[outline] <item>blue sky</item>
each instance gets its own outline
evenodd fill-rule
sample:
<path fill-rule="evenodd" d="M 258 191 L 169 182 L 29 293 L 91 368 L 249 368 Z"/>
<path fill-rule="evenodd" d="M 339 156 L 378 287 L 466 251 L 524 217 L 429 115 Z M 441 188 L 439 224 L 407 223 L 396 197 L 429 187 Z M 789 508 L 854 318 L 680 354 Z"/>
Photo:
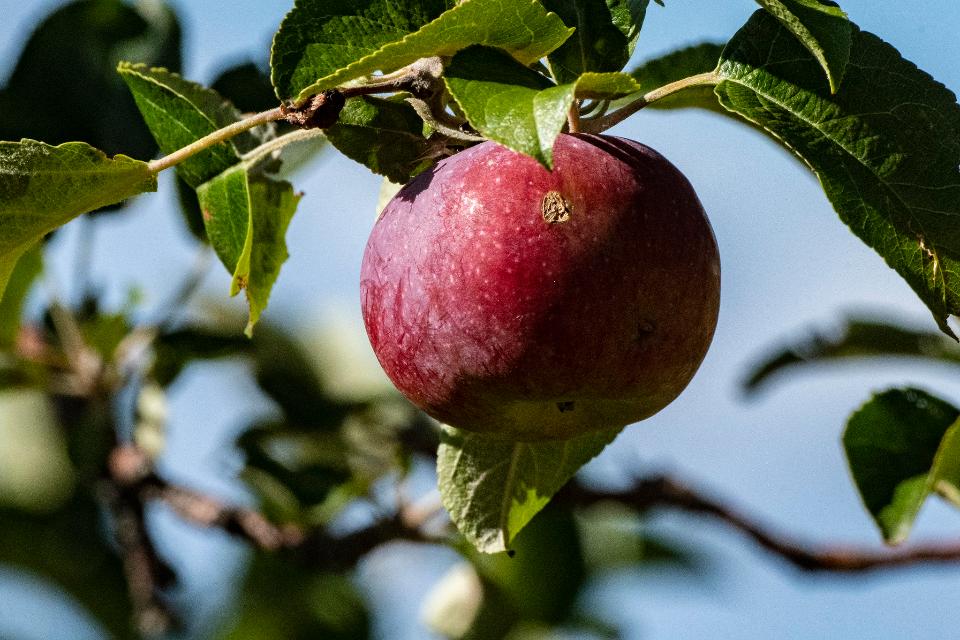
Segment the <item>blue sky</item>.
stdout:
<path fill-rule="evenodd" d="M 828 327 L 845 311 L 876 310 L 933 329 L 929 314 L 902 280 L 840 223 L 813 177 L 803 166 L 762 136 L 715 115 L 692 113 L 640 112 L 612 132 L 652 145 L 682 169 L 697 189 L 717 233 L 723 267 L 722 309 L 715 342 L 699 374 L 681 399 L 653 418 L 627 430 L 589 470 L 598 478 L 615 481 L 630 473 L 671 470 L 729 498 L 784 531 L 811 541 L 878 545 L 878 536 L 850 484 L 838 440 L 845 418 L 875 390 L 911 383 L 960 402 L 960 382 L 950 370 L 902 362 L 845 366 L 790 380 L 749 403 L 736 390 L 745 367 L 774 343 L 814 326 Z M 716 574 L 703 581 L 675 576 L 621 575 L 599 584 L 586 602 L 629 626 L 632 638 L 668 639 L 703 638 L 893 638 L 953 635 L 960 626 L 960 568 L 910 570 L 862 579 L 812 578 L 795 573 L 718 526 L 700 519 L 665 515 L 653 524 L 711 552 L 717 563 Z M 330 154 L 295 180 L 306 195 L 289 234 L 291 254 L 267 314 L 306 326 L 330 318 L 359 330 L 357 285 L 360 257 L 372 219 L 379 181 L 360 166 Z M 248 385 L 230 365 L 211 365 L 190 376 L 171 399 L 171 475 L 237 497 L 237 487 L 218 479 L 226 463 L 221 451 L 226 434 L 246 411 L 259 410 Z M 130 286 L 140 285 L 158 301 L 193 258 L 169 209 L 173 194 L 150 197 L 98 234 L 97 273 L 118 300 Z M 841 4 L 859 25 L 881 36 L 952 89 L 960 89 L 960 6 L 953 0 L 910 3 L 849 0 Z M 206 82 L 225 64 L 264 53 L 288 2 L 174 1 L 187 27 L 187 76 Z M 424 589 L 453 560 L 450 554 L 379 552 L 359 572 L 383 614 L 382 637 L 422 638 L 415 611 Z M 641 58 L 705 39 L 727 40 L 757 6 L 749 0 L 702 2 L 668 0 L 666 9 L 653 5 L 637 51 Z M 194 534 L 160 520 L 182 558 L 213 557 L 188 573 L 188 589 L 210 594 L 225 578 L 213 565 L 231 566 L 240 551 L 215 536 Z M 0 78 L 16 57 L 24 31 L 55 2 L 0 1 Z M 31 630 L 38 639 L 36 599 L 13 574 L 0 572 L 0 631 Z M 934 502 L 925 509 L 916 528 L 916 539 L 933 539 L 960 531 L 959 515 Z M 228 279 L 217 267 L 206 282 L 206 294 L 226 292 Z M 423 565 L 413 584 L 400 589 L 397 579 Z M 70 256 L 70 235 L 64 233 L 62 263 Z"/>

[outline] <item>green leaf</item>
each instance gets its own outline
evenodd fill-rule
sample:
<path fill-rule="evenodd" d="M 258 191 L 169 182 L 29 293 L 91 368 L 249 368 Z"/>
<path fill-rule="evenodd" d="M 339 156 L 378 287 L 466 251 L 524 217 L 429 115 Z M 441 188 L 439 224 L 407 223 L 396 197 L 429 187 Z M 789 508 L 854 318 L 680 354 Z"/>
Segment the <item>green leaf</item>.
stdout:
<path fill-rule="evenodd" d="M 42 391 L 17 389 L 0 395 L 0 494 L 0 566 L 11 566 L 30 571 L 62 588 L 101 622 L 113 638 L 133 638 L 132 613 L 121 562 L 105 536 L 106 528 L 102 509 L 80 485 L 76 467 L 70 462 L 68 438 L 68 427 L 59 421 L 57 408 L 51 399 Z M 80 437 L 89 440 L 93 434 L 85 431 Z"/>
<path fill-rule="evenodd" d="M 240 119 L 239 111 L 215 92 L 185 79 L 164 69 L 151 68 L 138 64 L 122 63 L 117 69 L 129 87 L 146 122 L 164 154 L 170 154 Z M 250 139 L 241 136 L 231 141 L 218 144 L 186 160 L 177 167 L 178 174 L 194 189 L 240 162 L 240 152 L 235 141 L 250 147 Z"/>
<path fill-rule="evenodd" d="M 133 611 L 128 594 L 122 563 L 102 534 L 104 527 L 103 514 L 99 506 L 91 499 L 79 495 L 67 505 L 54 513 L 36 514 L 0 507 L 0 565 L 12 566 L 33 572 L 64 590 L 101 623 L 113 638 L 132 640 L 141 637 L 132 627 Z"/>
<path fill-rule="evenodd" d="M 688 572 L 693 577 L 708 578 L 709 566 L 701 552 L 685 547 L 682 542 L 648 531 L 637 511 L 618 501 L 606 501 L 576 511 L 587 566 L 591 574 L 620 569 L 640 568 L 644 565 L 658 565 L 663 568 Z"/>
<path fill-rule="evenodd" d="M 251 152 L 274 134 L 269 127 L 259 133 L 246 132 L 226 142 L 215 145 L 178 165 L 178 175 L 197 192 L 207 237 L 224 265 L 233 275 L 231 296 L 245 289 L 251 312 L 246 331 L 249 335 L 265 307 L 281 266 L 288 256 L 284 236 L 299 199 L 289 183 L 268 179 L 262 174 L 275 169 L 276 165 L 258 165 L 256 160 L 245 161 L 241 154 Z M 119 70 L 130 87 L 145 118 L 164 152 L 170 153 L 241 119 L 239 111 L 216 92 L 162 69 L 148 69 L 142 65 L 121 64 Z"/>
<path fill-rule="evenodd" d="M 41 245 L 36 245 L 25 253 L 17 262 L 4 293 L 0 294 L 0 350 L 7 349 L 13 345 L 15 341 L 20 328 L 24 302 L 36 279 L 43 270 L 43 253 Z"/>
<path fill-rule="evenodd" d="M 56 406 L 45 393 L 31 388 L 0 392 L 0 440 L 5 444 L 0 450 L 0 508 L 13 508 L 32 513 L 51 513 L 63 507 L 70 499 L 75 490 L 76 478 L 68 453 L 65 435 L 57 419 Z"/>
<path fill-rule="evenodd" d="M 479 572 L 500 589 L 523 619 L 559 624 L 567 620 L 574 608 L 576 599 L 587 578 L 584 553 L 575 517 L 569 507 L 553 505 L 546 506 L 517 537 L 512 548 L 513 554 L 484 555 L 474 559 Z"/>
<path fill-rule="evenodd" d="M 250 353 L 252 345 L 250 341 L 224 332 L 197 326 L 189 326 L 160 336 L 156 341 L 154 361 L 150 371 L 152 378 L 165 387 L 172 383 L 187 365 L 195 361 L 228 357 Z"/>
<path fill-rule="evenodd" d="M 442 431 L 437 470 L 442 502 L 460 531 L 480 552 L 491 553 L 506 551 L 519 531 L 548 503 L 550 499 L 574 474 L 578 469 L 602 451 L 618 434 L 619 430 L 600 431 L 564 441 L 516 442 L 498 439 L 445 426 Z"/>
<path fill-rule="evenodd" d="M 0 298 L 17 260 L 46 234 L 79 215 L 157 188 L 156 178 L 145 163 L 120 155 L 110 158 L 100 151 L 84 143 L 76 142 L 55 146 L 31 140 L 16 142 L 0 142 Z"/>
<path fill-rule="evenodd" d="M 452 59 L 445 73 L 446 86 L 472 126 L 484 136 L 536 159 L 548 168 L 552 166 L 553 143 L 567 121 L 568 114 L 575 98 L 613 98 L 635 93 L 639 85 L 626 73 L 585 73 L 572 83 L 555 86 L 545 77 L 521 64 L 502 51 L 478 46 L 463 50 Z"/>
<path fill-rule="evenodd" d="M 848 462 L 855 482 L 866 507 L 877 523 L 887 544 L 898 544 L 906 539 L 926 497 L 933 491 L 939 491 L 957 504 L 960 481 L 960 411 L 943 401 L 917 389 L 895 389 L 877 395 L 851 416 L 843 437 Z"/>
<path fill-rule="evenodd" d="M 179 23 L 173 11 L 162 2 L 127 3 L 120 0 L 86 0 L 66 3 L 46 17 L 31 35 L 5 88 L 0 93 L 0 140 L 38 139 L 53 144 L 82 140 L 112 156 L 119 153 L 142 159 L 154 157 L 157 148 L 126 87 L 116 73 L 116 65 L 122 59 L 134 59 L 141 62 L 178 69 L 181 61 L 181 36 Z"/>
<path fill-rule="evenodd" d="M 288 554 L 257 553 L 251 562 L 239 593 L 236 597 L 236 608 L 218 631 L 210 636 L 219 640 L 282 640 L 314 638 L 326 640 L 365 640 L 371 637 L 371 617 L 363 598 L 346 576 L 320 573 L 311 564 Z"/>
<path fill-rule="evenodd" d="M 430 164 L 430 144 L 423 135 L 424 123 L 412 106 L 398 98 L 388 100 L 366 96 L 348 100 L 340 116 L 338 123 L 326 129 L 325 134 L 330 143 L 348 157 L 366 166 L 374 173 L 385 176 L 396 183 L 405 183 Z"/>
<path fill-rule="evenodd" d="M 396 42 L 413 33 L 448 9 L 450 4 L 444 0 L 415 0 L 404 2 L 393 0 L 342 0 L 336 3 L 304 0 L 297 0 L 293 9 L 287 14 L 274 38 L 271 54 L 272 81 L 279 98 L 293 97 L 319 79 L 330 76 L 375 53 L 385 45 Z"/>
<path fill-rule="evenodd" d="M 960 212 L 960 108 L 953 93 L 899 55 L 896 50 L 873 35 L 854 27 L 852 52 L 843 86 L 832 95 L 816 60 L 771 15 L 759 10 L 728 45 L 718 71 L 721 81 L 715 89 L 723 106 L 763 127 L 812 167 L 840 218 L 867 244 L 872 247 L 909 283 L 933 313 L 942 331 L 954 336 L 946 321 L 948 315 L 960 312 Z"/>
<path fill-rule="evenodd" d="M 253 342 L 255 349 L 256 377 L 258 385 L 279 407 L 293 424 L 310 424 L 315 430 L 319 430 L 318 424 L 322 423 L 331 429 L 338 427 L 351 407 L 335 401 L 328 393 L 311 359 L 311 355 L 298 340 L 274 329 L 268 325 L 258 332 Z"/>
<path fill-rule="evenodd" d="M 762 360 L 753 365 L 743 385 L 746 392 L 755 392 L 780 375 L 811 365 L 838 363 L 865 358 L 891 356 L 920 358 L 960 365 L 960 347 L 953 341 L 938 333 L 917 330 L 867 318 L 849 318 L 840 329 L 828 333 L 816 332 L 801 340 L 774 350 Z"/>
<path fill-rule="evenodd" d="M 241 111 L 251 113 L 259 112 L 277 106 L 277 100 L 269 76 L 258 64 L 249 61 L 231 67 L 221 72 L 211 85 L 211 89 L 227 99 Z"/>
<path fill-rule="evenodd" d="M 450 56 L 471 45 L 481 44 L 506 50 L 524 64 L 531 64 L 560 46 L 572 33 L 555 14 L 548 13 L 538 0 L 462 0 L 445 12 L 448 3 L 439 0 L 399 3 L 394 0 L 356 0 L 340 3 L 340 10 L 331 8 L 329 2 L 300 0 L 284 20 L 274 40 L 271 61 L 273 82 L 279 97 L 301 102 L 315 93 L 379 71 L 392 72 L 425 57 Z"/>
<path fill-rule="evenodd" d="M 252 174 L 241 163 L 200 186 L 197 191 L 208 238 L 223 264 L 233 274 L 231 296 L 245 289 L 250 309 L 246 333 L 251 336 L 253 328 L 267 304 L 271 290 L 288 255 L 284 236 L 301 197 L 295 193 L 291 184 Z"/>
<path fill-rule="evenodd" d="M 246 474 L 249 480 L 261 480 L 265 474 L 277 482 L 294 498 L 301 509 L 307 509 L 322 504 L 336 488 L 350 480 L 352 476 L 348 458 L 351 450 L 339 432 L 327 428 L 342 426 L 337 416 L 318 415 L 310 425 L 317 425 L 321 429 L 314 430 L 302 427 L 292 428 L 284 423 L 261 423 L 248 430 L 238 439 L 237 446 L 244 453 Z"/>
<path fill-rule="evenodd" d="M 677 50 L 648 60 L 629 73 L 639 82 L 639 93 L 643 94 L 688 77 L 709 72 L 717 68 L 725 45 L 717 43 L 704 42 Z M 721 107 L 712 86 L 704 85 L 690 88 L 651 103 L 647 108 L 668 109 L 698 107 L 729 115 L 729 112 Z"/>
<path fill-rule="evenodd" d="M 851 55 L 852 39 L 851 25 L 846 15 L 835 2 L 819 0 L 756 0 L 762 6 L 793 34 L 816 59 L 827 75 L 832 93 L 837 92 L 843 79 Z"/>
<path fill-rule="evenodd" d="M 565 24 L 576 29 L 573 35 L 548 56 L 551 72 L 558 83 L 572 82 L 585 72 L 615 72 L 623 69 L 632 54 L 646 15 L 649 0 L 544 0 L 545 7 L 559 16 Z"/>

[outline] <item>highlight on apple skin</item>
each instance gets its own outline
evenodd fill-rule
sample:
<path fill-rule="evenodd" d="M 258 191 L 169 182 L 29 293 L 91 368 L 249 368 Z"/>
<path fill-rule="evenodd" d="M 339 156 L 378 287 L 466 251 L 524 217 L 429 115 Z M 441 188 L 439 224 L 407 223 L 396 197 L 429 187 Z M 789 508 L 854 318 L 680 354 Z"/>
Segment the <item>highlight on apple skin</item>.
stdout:
<path fill-rule="evenodd" d="M 384 209 L 369 238 L 361 269 L 362 312 L 370 342 L 388 377 L 407 398 L 435 419 L 460 429 L 493 434 L 519 441 L 565 439 L 593 431 L 622 427 L 655 414 L 674 400 L 689 383 L 707 352 L 717 322 L 720 285 L 719 257 L 713 230 L 690 183 L 666 158 L 638 142 L 612 136 L 577 134 L 558 137 L 551 172 L 531 158 L 489 141 L 447 158 L 406 185 Z"/>

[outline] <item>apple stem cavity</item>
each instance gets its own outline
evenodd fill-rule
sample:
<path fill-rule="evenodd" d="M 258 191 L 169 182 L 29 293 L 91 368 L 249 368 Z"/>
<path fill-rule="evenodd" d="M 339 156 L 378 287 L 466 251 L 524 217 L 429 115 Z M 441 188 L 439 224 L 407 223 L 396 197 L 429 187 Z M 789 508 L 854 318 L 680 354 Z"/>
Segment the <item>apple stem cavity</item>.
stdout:
<path fill-rule="evenodd" d="M 568 204 L 563 197 L 558 191 L 549 191 L 544 196 L 541 202 L 541 213 L 545 222 L 552 225 L 566 222 L 570 220 L 570 209 Z"/>

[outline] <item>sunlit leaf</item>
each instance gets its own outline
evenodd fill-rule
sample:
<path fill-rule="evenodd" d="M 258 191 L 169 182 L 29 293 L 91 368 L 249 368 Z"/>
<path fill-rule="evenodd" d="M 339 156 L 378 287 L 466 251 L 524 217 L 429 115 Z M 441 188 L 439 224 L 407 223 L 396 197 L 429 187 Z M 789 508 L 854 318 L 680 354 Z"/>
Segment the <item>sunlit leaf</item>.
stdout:
<path fill-rule="evenodd" d="M 301 195 L 295 194 L 292 184 L 252 175 L 242 163 L 201 185 L 197 192 L 208 239 L 223 263 L 232 274 L 231 296 L 245 290 L 249 306 L 249 319 L 246 331 L 250 334 L 267 304 L 271 290 L 288 255 L 285 238 L 287 228 L 296 210 Z"/>
<path fill-rule="evenodd" d="M 426 57 L 451 55 L 471 45 L 485 45 L 506 50 L 516 59 L 527 64 L 535 62 L 561 45 L 572 33 L 555 14 L 547 12 L 538 0 L 463 0 L 454 5 L 440 0 L 419 0 L 411 3 L 394 0 L 353 0 L 335 6 L 319 0 L 299 0 L 282 24 L 274 40 L 271 61 L 273 82 L 279 96 L 300 102 L 315 93 L 379 71 L 390 72 Z"/>
<path fill-rule="evenodd" d="M 567 121 L 569 111 L 575 98 L 616 98 L 634 93 L 640 88 L 635 80 L 626 73 L 585 73 L 572 83 L 556 86 L 545 77 L 515 61 L 506 53 L 483 47 L 472 47 L 457 54 L 448 66 L 445 76 L 446 85 L 472 126 L 485 136 L 509 148 L 533 157 L 546 166 L 551 167 L 553 143 Z"/>
<path fill-rule="evenodd" d="M 619 430 L 600 431 L 568 440 L 536 442 L 513 442 L 444 426 L 438 456 L 438 479 L 443 503 L 460 532 L 481 552 L 494 553 L 508 550 L 520 530 L 538 513 L 581 466 L 600 453 L 616 436 Z"/>

